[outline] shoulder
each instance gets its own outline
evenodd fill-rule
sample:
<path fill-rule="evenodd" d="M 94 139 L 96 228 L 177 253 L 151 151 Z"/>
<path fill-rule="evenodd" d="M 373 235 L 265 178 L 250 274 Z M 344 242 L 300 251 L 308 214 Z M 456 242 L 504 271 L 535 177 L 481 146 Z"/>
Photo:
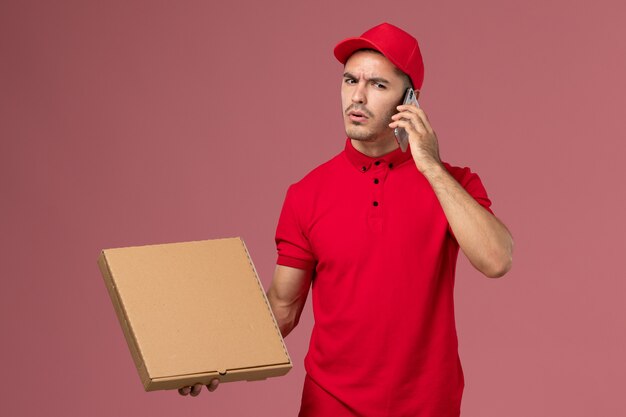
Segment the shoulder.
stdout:
<path fill-rule="evenodd" d="M 442 162 L 443 165 L 450 174 L 464 187 L 471 182 L 477 179 L 479 180 L 478 174 L 474 172 L 468 167 L 464 167 L 456 166 L 452 165 L 447 162 Z"/>
<path fill-rule="evenodd" d="M 309 193 L 320 187 L 320 186 L 336 177 L 338 172 L 346 161 L 342 152 L 313 169 L 298 181 L 290 185 L 289 189 L 293 192 L 300 192 Z"/>
<path fill-rule="evenodd" d="M 462 187 L 473 197 L 486 207 L 489 207 L 491 203 L 489 199 L 488 194 L 482 181 L 477 173 L 472 171 L 469 167 L 463 167 L 453 166 L 445 162 L 442 163 L 447 170 Z"/>

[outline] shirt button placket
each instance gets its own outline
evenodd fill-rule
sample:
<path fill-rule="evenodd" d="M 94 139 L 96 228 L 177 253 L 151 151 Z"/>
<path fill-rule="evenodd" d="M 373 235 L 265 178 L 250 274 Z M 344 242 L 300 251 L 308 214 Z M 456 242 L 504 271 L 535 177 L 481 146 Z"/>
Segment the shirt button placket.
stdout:
<path fill-rule="evenodd" d="M 375 185 L 379 185 L 378 175 L 379 176 L 380 176 L 381 168 L 381 162 L 382 161 L 378 160 L 374 162 L 375 167 L 374 174 L 375 175 L 374 182 Z M 372 207 L 378 207 L 380 203 L 380 187 L 375 187 L 373 195 L 374 195 L 373 201 L 372 205 L 374 206 Z"/>
<path fill-rule="evenodd" d="M 382 196 L 384 181 L 386 175 L 387 167 L 381 160 L 378 160 L 373 163 L 370 170 L 372 175 L 371 178 L 372 195 L 369 211 L 369 222 L 370 228 L 374 231 L 382 231 L 382 208 Z"/>

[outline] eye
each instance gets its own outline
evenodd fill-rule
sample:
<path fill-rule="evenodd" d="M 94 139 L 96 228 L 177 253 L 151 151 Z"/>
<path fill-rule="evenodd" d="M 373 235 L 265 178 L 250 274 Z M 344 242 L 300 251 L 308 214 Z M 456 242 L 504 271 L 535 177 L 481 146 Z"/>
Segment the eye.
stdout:
<path fill-rule="evenodd" d="M 385 89 L 387 88 L 386 85 L 383 84 L 378 82 L 374 82 L 373 85 L 378 89 Z"/>
<path fill-rule="evenodd" d="M 356 80 L 351 78 L 345 78 L 344 81 L 346 84 L 351 85 L 355 84 L 356 82 Z"/>

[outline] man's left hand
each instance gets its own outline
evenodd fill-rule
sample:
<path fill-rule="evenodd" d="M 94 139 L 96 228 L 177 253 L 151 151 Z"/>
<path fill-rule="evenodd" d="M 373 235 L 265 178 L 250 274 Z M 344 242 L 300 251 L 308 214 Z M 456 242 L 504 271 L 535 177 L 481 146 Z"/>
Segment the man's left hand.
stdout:
<path fill-rule="evenodd" d="M 437 136 L 432 128 L 424 111 L 413 104 L 401 105 L 397 107 L 399 112 L 391 117 L 393 121 L 389 125 L 390 128 L 402 127 L 407 131 L 412 155 L 417 167 L 422 173 L 434 165 L 440 165 L 441 161 L 439 155 L 439 150 Z"/>

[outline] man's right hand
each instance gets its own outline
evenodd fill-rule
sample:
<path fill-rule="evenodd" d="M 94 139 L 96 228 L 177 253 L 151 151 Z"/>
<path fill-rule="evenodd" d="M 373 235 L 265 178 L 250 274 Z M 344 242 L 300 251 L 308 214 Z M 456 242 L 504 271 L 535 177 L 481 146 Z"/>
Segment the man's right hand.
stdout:
<path fill-rule="evenodd" d="M 190 395 L 195 397 L 195 396 L 199 395 L 202 389 L 203 385 L 199 383 L 192 386 L 186 386 L 182 388 L 178 389 L 179 394 L 185 396 Z M 219 384 L 219 379 L 215 378 L 215 379 L 211 380 L 209 384 L 206 386 L 209 391 L 212 392 L 216 390 Z"/>

